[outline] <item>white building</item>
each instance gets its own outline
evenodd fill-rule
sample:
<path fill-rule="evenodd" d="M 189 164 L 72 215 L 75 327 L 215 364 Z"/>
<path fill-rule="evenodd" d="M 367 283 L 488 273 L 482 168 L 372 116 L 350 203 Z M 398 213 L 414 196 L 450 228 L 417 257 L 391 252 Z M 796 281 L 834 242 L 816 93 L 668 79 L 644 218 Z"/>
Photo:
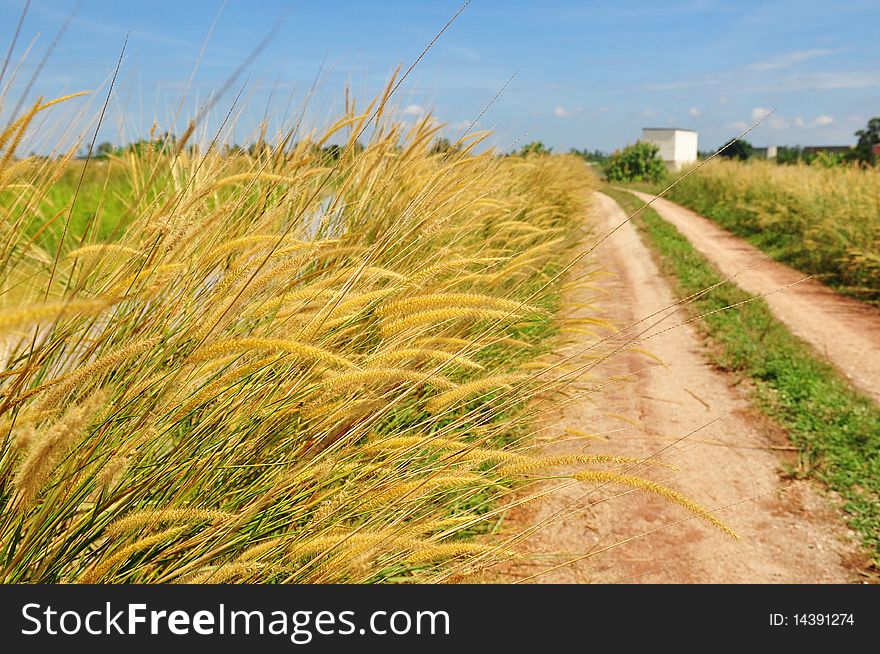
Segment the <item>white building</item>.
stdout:
<path fill-rule="evenodd" d="M 642 141 L 654 144 L 659 147 L 659 155 L 664 161 L 669 169 L 678 172 L 684 165 L 696 162 L 698 150 L 698 133 L 692 130 L 676 128 L 642 128 Z"/>
<path fill-rule="evenodd" d="M 766 147 L 753 147 L 752 152 L 752 156 L 759 158 L 772 159 L 776 159 L 778 155 L 778 146 L 768 146 Z"/>

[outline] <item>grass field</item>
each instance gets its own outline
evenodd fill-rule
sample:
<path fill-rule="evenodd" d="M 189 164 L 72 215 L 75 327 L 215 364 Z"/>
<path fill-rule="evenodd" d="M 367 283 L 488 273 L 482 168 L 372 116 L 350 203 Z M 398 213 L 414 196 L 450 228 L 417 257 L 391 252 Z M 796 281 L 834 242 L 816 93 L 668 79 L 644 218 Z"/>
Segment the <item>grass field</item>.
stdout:
<path fill-rule="evenodd" d="M 248 155 L 192 150 L 179 143 L 95 162 L 16 158 L 14 149 L 33 118 L 52 104 L 38 105 L 0 136 L 0 210 L 2 214 L 0 314 L 0 577 L 7 582 L 332 582 L 439 581 L 462 578 L 510 555 L 507 540 L 480 537 L 500 520 L 509 488 L 529 484 L 563 465 L 583 484 L 617 483 L 666 496 L 714 523 L 713 517 L 671 490 L 618 472 L 633 459 L 606 455 L 542 457 L 529 448 L 534 412 L 585 371 L 542 359 L 563 325 L 555 317 L 565 264 L 574 256 L 593 179 L 573 156 L 503 158 L 473 150 L 486 134 L 476 134 L 448 153 L 431 152 L 439 127 L 428 119 L 406 126 L 383 117 L 387 95 L 360 112 L 353 107 L 327 129 L 292 143 L 285 135 Z M 329 160 L 321 146 L 337 141 L 340 155 Z"/>
<path fill-rule="evenodd" d="M 698 324 L 714 345 L 714 359 L 717 365 L 750 381 L 757 406 L 784 428 L 799 451 L 799 459 L 791 474 L 819 478 L 843 498 L 850 525 L 859 532 L 876 565 L 880 564 L 880 409 L 854 390 L 827 364 L 816 358 L 810 347 L 792 335 L 772 315 L 766 303 L 729 284 L 722 284 L 687 305 L 692 315 L 703 315 Z M 671 277 L 678 295 L 684 298 L 700 292 L 722 281 L 721 275 L 689 243 L 678 231 L 648 207 L 635 218 L 636 223 L 658 255 L 662 270 Z M 643 206 L 643 202 L 631 194 L 605 188 L 630 214 Z"/>
<path fill-rule="evenodd" d="M 667 197 L 715 221 L 733 233 L 742 236 L 774 258 L 806 273 L 812 274 L 844 293 L 868 302 L 880 303 L 880 173 L 875 169 L 797 165 L 790 166 L 764 161 L 712 161 L 674 186 Z"/>

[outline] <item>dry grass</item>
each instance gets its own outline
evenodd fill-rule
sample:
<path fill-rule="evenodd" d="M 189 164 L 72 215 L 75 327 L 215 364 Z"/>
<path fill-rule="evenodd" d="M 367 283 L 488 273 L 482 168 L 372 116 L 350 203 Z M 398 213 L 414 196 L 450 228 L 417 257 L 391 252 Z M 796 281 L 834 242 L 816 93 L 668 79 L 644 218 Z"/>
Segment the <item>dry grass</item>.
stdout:
<path fill-rule="evenodd" d="M 775 258 L 807 273 L 814 274 L 847 294 L 874 303 L 880 302 L 880 170 L 843 166 L 829 168 L 812 165 L 780 165 L 765 161 L 736 162 L 730 161 L 713 161 L 674 186 L 669 197 L 715 220 L 735 233 L 748 238 Z"/>
<path fill-rule="evenodd" d="M 364 115 L 351 108 L 333 128 L 292 145 L 286 135 L 251 156 L 189 151 L 121 156 L 106 169 L 124 173 L 123 216 L 97 214 L 72 236 L 63 226 L 73 211 L 48 201 L 68 161 L 16 160 L 12 151 L 29 122 L 21 121 L 0 137 L 3 238 L 0 242 L 0 354 L 0 579 L 6 582 L 312 582 L 441 581 L 454 564 L 460 575 L 509 555 L 504 539 L 482 537 L 509 485 L 559 461 L 532 456 L 522 448 L 534 395 L 551 396 L 557 382 L 536 360 L 557 328 L 554 316 L 561 271 L 577 242 L 591 179 L 579 160 L 566 157 L 506 158 L 472 152 L 480 134 L 450 155 L 429 152 L 438 128 L 427 120 L 408 128 L 381 117 L 364 149 L 353 147 Z M 583 457 L 565 461 L 584 482 L 609 483 L 627 458 Z M 327 161 L 317 147 L 336 132 L 345 152 L 339 161 Z M 125 227 L 108 242 L 102 219 Z"/>

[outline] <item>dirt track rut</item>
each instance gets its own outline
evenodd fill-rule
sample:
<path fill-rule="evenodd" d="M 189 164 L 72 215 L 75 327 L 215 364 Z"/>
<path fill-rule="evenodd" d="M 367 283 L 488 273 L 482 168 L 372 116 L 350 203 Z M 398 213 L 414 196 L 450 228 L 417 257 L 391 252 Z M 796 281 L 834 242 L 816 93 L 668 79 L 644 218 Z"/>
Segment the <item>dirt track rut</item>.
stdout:
<path fill-rule="evenodd" d="M 668 501 L 618 487 L 593 490 L 580 484 L 518 509 L 510 518 L 516 528 L 540 523 L 574 503 L 581 508 L 533 535 L 521 547 L 533 557 L 504 569 L 506 578 L 522 581 L 537 573 L 536 582 L 770 583 L 853 582 L 859 554 L 855 540 L 830 500 L 811 484 L 786 480 L 782 474 L 783 457 L 792 455 L 786 437 L 751 408 L 745 394 L 729 376 L 713 368 L 705 358 L 703 342 L 691 324 L 665 329 L 686 319 L 682 312 L 671 307 L 674 296 L 633 225 L 628 222 L 595 251 L 611 275 L 605 280 L 607 319 L 622 328 L 658 311 L 665 317 L 643 346 L 666 363 L 646 370 L 646 357 L 628 353 L 611 358 L 596 372 L 599 378 L 635 373 L 627 381 L 616 384 L 596 403 L 576 402 L 546 417 L 547 425 L 559 438 L 545 445 L 545 453 L 602 453 L 646 457 L 663 450 L 656 460 L 676 466 L 643 468 L 633 472 L 666 484 L 712 510 L 741 536 L 737 541 Z M 596 193 L 594 219 L 606 233 L 627 217 L 610 197 Z M 564 428 L 607 433 L 607 442 L 565 440 Z M 575 290 L 566 299 L 571 307 L 595 301 L 595 290 Z M 590 552 L 591 556 L 547 573 L 548 568 Z M 633 419 L 638 426 L 622 421 L 615 413 Z M 575 308 L 569 316 L 590 315 Z"/>
<path fill-rule="evenodd" d="M 880 309 L 840 295 L 824 284 L 813 279 L 805 279 L 805 274 L 775 261 L 753 246 L 692 211 L 662 198 L 656 198 L 652 206 L 662 218 L 676 227 L 700 253 L 716 265 L 724 276 L 735 276 L 734 282 L 749 293 L 765 295 L 772 312 L 794 333 L 809 343 L 832 363 L 856 386 L 880 404 Z M 634 194 L 646 203 L 656 197 L 643 193 Z"/>

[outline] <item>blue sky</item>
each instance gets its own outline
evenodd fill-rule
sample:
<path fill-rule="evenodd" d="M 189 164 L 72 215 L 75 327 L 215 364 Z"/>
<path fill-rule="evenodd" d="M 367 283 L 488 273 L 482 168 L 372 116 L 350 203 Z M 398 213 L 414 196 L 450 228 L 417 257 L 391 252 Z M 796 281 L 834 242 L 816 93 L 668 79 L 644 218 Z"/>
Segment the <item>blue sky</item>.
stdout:
<path fill-rule="evenodd" d="M 480 120 L 478 127 L 497 131 L 493 141 L 500 149 L 537 139 L 561 151 L 571 147 L 610 150 L 637 139 L 643 126 L 677 126 L 699 130 L 701 148 L 710 149 L 743 131 L 773 107 L 777 113 L 748 137 L 754 144 L 847 144 L 871 116 L 880 115 L 880 2 L 872 0 L 733 2 L 697 0 L 589 2 L 473 0 L 400 89 L 395 101 L 401 116 L 408 121 L 429 108 L 454 131 L 475 119 L 515 72 L 514 79 Z M 100 138 L 127 141 L 147 131 L 155 118 L 163 129 L 169 126 L 211 25 L 220 12 L 184 108 L 185 118 L 227 79 L 280 18 L 280 30 L 231 91 L 220 99 L 205 128 L 211 130 L 221 123 L 242 83 L 248 82 L 236 108 L 237 126 L 231 137 L 242 141 L 267 114 L 276 125 L 297 114 L 320 68 L 319 83 L 308 107 L 307 122 L 317 125 L 340 106 L 346 83 L 360 100 L 378 93 L 396 64 L 409 65 L 461 3 L 447 0 L 312 1 L 178 0 L 84 0 L 29 94 L 53 96 L 81 89 L 105 89 L 127 32 L 131 33 L 118 87 Z M 32 46 L 2 110 L 7 116 L 62 23 L 77 3 L 67 0 L 32 0 L 13 61 Z M 98 93 L 55 113 L 59 130 L 98 113 L 103 97 Z M 10 43 L 24 0 L 0 0 L 0 57 Z"/>

